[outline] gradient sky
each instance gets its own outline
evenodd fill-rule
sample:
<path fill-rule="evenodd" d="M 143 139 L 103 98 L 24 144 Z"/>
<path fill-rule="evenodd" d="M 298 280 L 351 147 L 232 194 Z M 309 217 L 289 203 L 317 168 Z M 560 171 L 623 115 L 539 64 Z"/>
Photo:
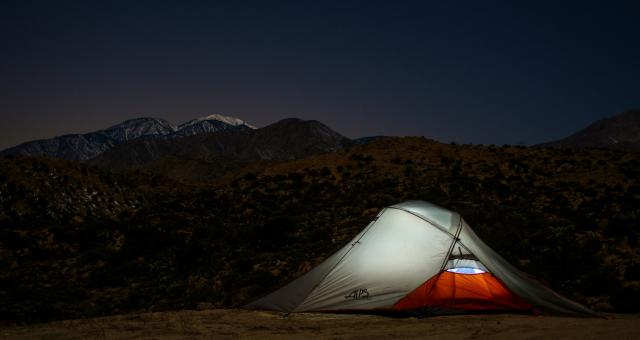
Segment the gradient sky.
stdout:
<path fill-rule="evenodd" d="M 0 149 L 29 140 L 100 129 L 132 117 L 155 116 L 177 123 L 212 113 L 232 114 L 260 127 L 287 117 L 319 120 L 349 137 L 376 135 L 421 135 L 447 142 L 531 144 L 560 138 L 598 119 L 640 106 L 640 1 L 582 1 L 302 1 L 48 1 L 0 1 Z"/>

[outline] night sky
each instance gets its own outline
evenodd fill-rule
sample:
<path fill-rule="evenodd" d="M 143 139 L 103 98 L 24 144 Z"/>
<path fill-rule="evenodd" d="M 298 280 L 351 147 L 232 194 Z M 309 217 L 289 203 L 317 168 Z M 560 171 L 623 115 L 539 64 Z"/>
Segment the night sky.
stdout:
<path fill-rule="evenodd" d="M 319 120 L 348 137 L 376 135 L 421 135 L 446 142 L 512 144 L 533 144 L 563 137 L 598 119 L 640 106 L 640 2 L 587 1 L 427 1 L 415 2 L 393 1 L 226 1 L 123 1 L 5 1 L 0 2 L 0 149 L 29 140 L 97 130 L 137 116 L 157 116 L 177 124 L 196 117 L 217 113 L 234 115 L 260 127 L 287 117 Z"/>

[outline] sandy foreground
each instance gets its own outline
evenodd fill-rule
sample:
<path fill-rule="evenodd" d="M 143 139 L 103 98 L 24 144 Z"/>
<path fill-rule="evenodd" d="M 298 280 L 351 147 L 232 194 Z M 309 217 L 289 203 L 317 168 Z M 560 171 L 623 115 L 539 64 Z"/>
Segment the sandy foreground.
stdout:
<path fill-rule="evenodd" d="M 0 338 L 5 339 L 207 339 L 242 338 L 278 339 L 285 338 L 328 339 L 428 338 L 437 339 L 590 339 L 640 339 L 640 315 L 608 315 L 604 318 L 577 318 L 511 315 L 478 315 L 429 317 L 420 319 L 414 318 L 395 318 L 380 316 L 312 313 L 296 314 L 285 317 L 278 313 L 238 310 L 204 310 L 135 314 L 76 320 L 71 320 L 24 326 L 0 327 Z"/>

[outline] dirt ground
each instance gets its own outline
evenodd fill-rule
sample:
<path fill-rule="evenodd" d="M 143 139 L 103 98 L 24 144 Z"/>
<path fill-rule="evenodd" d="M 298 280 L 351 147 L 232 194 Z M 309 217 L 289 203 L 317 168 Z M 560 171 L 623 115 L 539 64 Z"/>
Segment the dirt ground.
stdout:
<path fill-rule="evenodd" d="M 393 318 L 381 316 L 309 313 L 284 316 L 278 313 L 238 310 L 204 310 L 135 314 L 76 320 L 71 320 L 24 326 L 0 327 L 0 338 L 5 339 L 204 339 L 246 338 L 275 339 L 288 338 L 331 339 L 425 338 L 438 339 L 480 339 L 484 338 L 499 339 L 640 339 L 640 315 L 608 315 L 604 318 L 580 318 L 510 315 L 483 315 L 445 316 L 421 318 Z"/>

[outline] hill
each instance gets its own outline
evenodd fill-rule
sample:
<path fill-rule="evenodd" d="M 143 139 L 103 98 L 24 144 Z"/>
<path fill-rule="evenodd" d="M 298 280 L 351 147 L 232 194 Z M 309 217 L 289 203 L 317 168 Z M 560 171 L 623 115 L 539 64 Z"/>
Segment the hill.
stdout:
<path fill-rule="evenodd" d="M 640 205 L 640 155 L 613 150 L 568 150 L 443 144 L 422 138 L 381 138 L 371 143 L 290 161 L 249 163 L 218 178 L 217 183 L 191 186 L 140 170 L 124 174 L 111 174 L 97 168 L 34 158 L 4 158 L 0 173 L 3 178 L 0 259 L 0 319 L 32 321 L 133 312 L 191 308 L 207 302 L 212 307 L 236 307 L 303 274 L 347 242 L 387 205 L 411 199 L 427 200 L 461 213 L 482 239 L 509 261 L 569 297 L 600 311 L 638 312 L 640 304 L 640 233 L 637 227 Z M 123 202 L 119 195 L 137 197 L 138 203 L 107 214 L 96 209 L 84 211 L 84 185 L 104 202 Z M 83 184 L 66 191 L 79 211 L 51 210 L 41 203 L 54 199 L 57 192 L 65 192 L 70 182 Z M 45 192 L 41 188 L 53 172 L 66 174 L 72 179 L 51 183 Z"/>
<path fill-rule="evenodd" d="M 640 110 L 630 110 L 614 116 L 597 121 L 585 128 L 563 139 L 545 144 L 541 146 L 574 149 L 595 148 L 603 148 L 632 151 L 640 151 Z"/>

